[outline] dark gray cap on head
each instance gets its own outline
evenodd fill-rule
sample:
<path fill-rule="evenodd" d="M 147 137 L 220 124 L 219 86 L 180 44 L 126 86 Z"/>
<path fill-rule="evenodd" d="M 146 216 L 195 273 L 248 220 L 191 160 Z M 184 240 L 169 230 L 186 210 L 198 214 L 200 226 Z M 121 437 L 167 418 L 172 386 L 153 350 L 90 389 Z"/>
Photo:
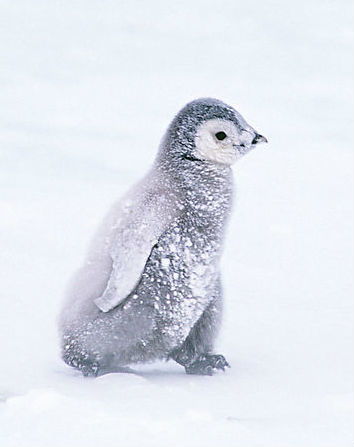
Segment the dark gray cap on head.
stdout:
<path fill-rule="evenodd" d="M 212 98 L 200 98 L 186 104 L 175 117 L 168 128 L 160 148 L 160 154 L 168 152 L 172 149 L 170 155 L 179 155 L 190 152 L 194 147 L 195 134 L 199 125 L 203 122 L 213 119 L 220 119 L 232 121 L 241 130 L 249 126 L 244 119 L 235 109 L 219 100 Z"/>

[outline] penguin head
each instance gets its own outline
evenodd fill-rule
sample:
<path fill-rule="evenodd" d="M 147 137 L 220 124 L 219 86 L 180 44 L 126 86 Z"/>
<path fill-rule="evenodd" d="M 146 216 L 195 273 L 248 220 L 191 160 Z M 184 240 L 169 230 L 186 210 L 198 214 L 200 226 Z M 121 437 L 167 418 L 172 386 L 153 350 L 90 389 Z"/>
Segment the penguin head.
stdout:
<path fill-rule="evenodd" d="M 216 99 L 208 98 L 201 98 L 193 101 L 187 104 L 177 115 L 171 124 L 169 131 L 170 141 L 169 150 L 173 152 L 173 155 L 191 161 L 206 161 L 224 165 L 230 165 L 254 148 L 258 144 L 262 142 L 267 142 L 267 139 L 254 130 L 235 109 L 228 105 Z"/>

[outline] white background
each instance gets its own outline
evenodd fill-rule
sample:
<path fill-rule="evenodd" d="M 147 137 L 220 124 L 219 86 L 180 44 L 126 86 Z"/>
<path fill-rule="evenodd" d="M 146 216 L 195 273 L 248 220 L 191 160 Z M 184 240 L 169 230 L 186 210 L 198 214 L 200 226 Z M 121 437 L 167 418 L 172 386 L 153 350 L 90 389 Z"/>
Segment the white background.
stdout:
<path fill-rule="evenodd" d="M 352 148 L 352 52 L 350 0 L 268 1 L 98 1 L 0 1 L 0 258 L 1 266 L 0 361 L 0 442 L 3 447 L 86 446 L 184 446 L 345 447 L 352 444 L 352 331 Z M 178 365 L 170 363 L 140 367 L 137 375 L 108 375 L 91 381 L 65 366 L 59 359 L 56 319 L 68 277 L 80 265 L 92 233 L 111 203 L 142 175 L 153 161 L 161 135 L 176 112 L 189 100 L 203 96 L 217 97 L 234 106 L 269 141 L 234 166 L 238 197 L 228 232 L 223 263 L 226 311 L 217 351 L 224 354 L 233 366 L 227 373 L 211 377 L 190 377 Z"/>

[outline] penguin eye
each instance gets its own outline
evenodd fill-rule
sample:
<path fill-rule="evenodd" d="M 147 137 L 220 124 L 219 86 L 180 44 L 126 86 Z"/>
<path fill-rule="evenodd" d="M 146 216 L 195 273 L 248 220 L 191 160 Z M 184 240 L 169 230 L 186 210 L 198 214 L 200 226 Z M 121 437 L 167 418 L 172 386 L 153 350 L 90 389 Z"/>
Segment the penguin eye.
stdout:
<path fill-rule="evenodd" d="M 221 131 L 219 133 L 218 131 L 215 135 L 216 138 L 221 141 L 225 139 L 227 136 L 225 132 Z"/>

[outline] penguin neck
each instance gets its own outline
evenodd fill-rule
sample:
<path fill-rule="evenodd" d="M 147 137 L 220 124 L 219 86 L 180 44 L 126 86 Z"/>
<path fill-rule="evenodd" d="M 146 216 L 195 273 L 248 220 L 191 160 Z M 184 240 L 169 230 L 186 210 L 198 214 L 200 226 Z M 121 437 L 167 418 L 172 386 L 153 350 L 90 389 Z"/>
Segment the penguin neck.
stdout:
<path fill-rule="evenodd" d="M 214 201 L 231 202 L 232 190 L 233 185 L 232 176 L 232 168 L 228 165 L 217 164 L 209 161 L 199 160 L 192 157 L 180 157 L 175 157 L 161 158 L 157 161 L 156 168 L 171 180 L 171 186 L 174 190 L 188 196 L 190 202 L 198 203 Z"/>

